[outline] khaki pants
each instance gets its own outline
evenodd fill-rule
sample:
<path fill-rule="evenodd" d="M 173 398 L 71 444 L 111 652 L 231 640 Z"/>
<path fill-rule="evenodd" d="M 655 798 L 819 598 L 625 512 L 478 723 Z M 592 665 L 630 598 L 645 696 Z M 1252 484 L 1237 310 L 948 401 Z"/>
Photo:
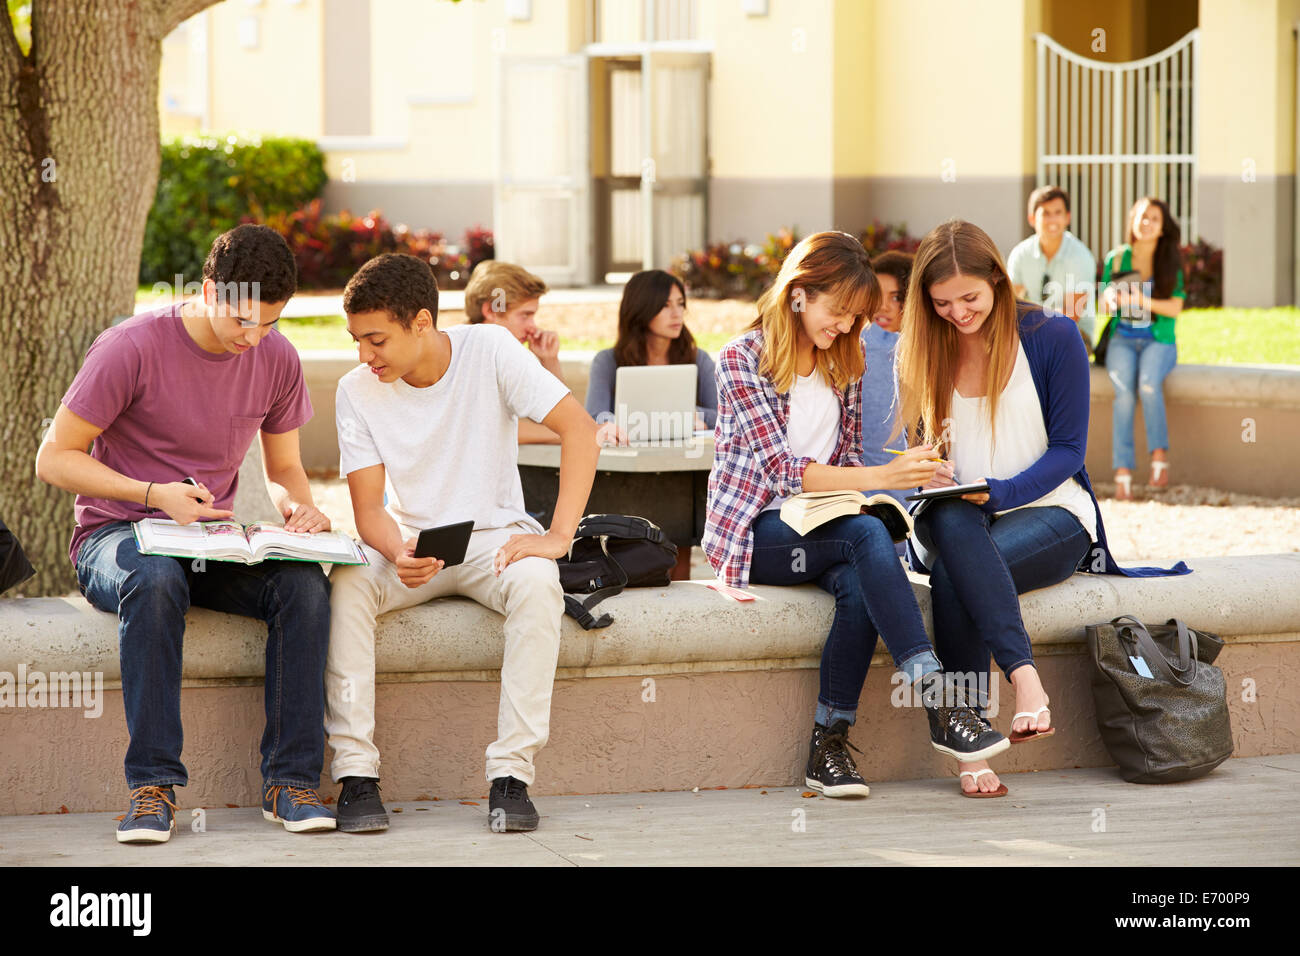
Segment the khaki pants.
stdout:
<path fill-rule="evenodd" d="M 395 567 L 376 551 L 362 544 L 371 566 L 336 566 L 331 573 L 331 629 L 325 678 L 326 730 L 333 753 L 331 775 L 336 783 L 346 776 L 379 777 L 379 753 L 373 741 L 375 722 L 375 620 L 379 614 L 421 604 L 438 597 L 462 594 L 505 616 L 505 640 L 497 740 L 487 748 L 486 776 L 490 780 L 509 775 L 531 786 L 534 781 L 534 757 L 548 740 L 551 698 L 558 655 L 563 599 L 556 562 L 531 556 L 513 562 L 497 577 L 492 570 L 494 553 L 513 535 L 533 532 L 535 528 L 518 523 L 511 527 L 473 532 L 463 564 L 444 569 L 422 587 L 411 589 L 400 582 Z"/>

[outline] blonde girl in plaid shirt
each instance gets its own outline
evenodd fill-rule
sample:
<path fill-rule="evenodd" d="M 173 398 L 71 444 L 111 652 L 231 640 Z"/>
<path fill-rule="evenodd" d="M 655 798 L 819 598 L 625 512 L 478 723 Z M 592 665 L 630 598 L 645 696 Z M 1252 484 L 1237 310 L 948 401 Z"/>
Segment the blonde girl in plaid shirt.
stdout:
<path fill-rule="evenodd" d="M 779 502 L 803 491 L 900 489 L 927 484 L 940 469 L 929 445 L 917 446 L 883 466 L 867 467 L 861 458 L 862 324 L 879 304 L 880 289 L 861 243 L 843 232 L 822 232 L 801 241 L 785 260 L 774 284 L 758 301 L 759 316 L 748 331 L 724 347 L 717 362 L 719 410 L 703 547 L 714 569 L 727 585 L 816 583 L 836 598 L 835 617 L 822 654 L 819 693 L 806 776 L 807 785 L 830 796 L 865 796 L 869 791 L 850 757 L 847 739 L 878 635 L 883 638 L 898 667 L 914 685 L 941 671 L 908 580 L 883 523 L 869 514 L 838 518 L 800 536 L 779 519 Z M 923 693 L 935 748 L 954 756 L 993 755 L 1008 743 L 960 700 Z"/>

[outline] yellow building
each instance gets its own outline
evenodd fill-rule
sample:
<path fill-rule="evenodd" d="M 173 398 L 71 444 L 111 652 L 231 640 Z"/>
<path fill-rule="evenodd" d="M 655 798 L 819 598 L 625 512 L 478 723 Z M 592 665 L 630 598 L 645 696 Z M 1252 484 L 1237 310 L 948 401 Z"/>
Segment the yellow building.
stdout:
<path fill-rule="evenodd" d="M 607 272 L 666 265 L 673 255 L 711 239 L 757 240 L 781 226 L 857 231 L 873 220 L 904 222 L 916 236 L 954 215 L 987 229 L 1005 251 L 1029 233 L 1024 201 L 1036 183 L 1055 181 L 1071 192 L 1075 231 L 1099 256 L 1121 239 L 1123 214 L 1134 197 L 1149 192 L 1168 200 L 1188 240 L 1198 236 L 1225 248 L 1225 303 L 1268 306 L 1295 301 L 1297 0 L 728 0 L 228 0 L 192 19 L 165 41 L 160 95 L 164 132 L 237 129 L 314 137 L 328 154 L 327 208 L 382 209 L 390 219 L 440 230 L 453 240 L 475 223 L 495 229 L 500 256 L 522 262 L 557 284 L 599 281 Z"/>

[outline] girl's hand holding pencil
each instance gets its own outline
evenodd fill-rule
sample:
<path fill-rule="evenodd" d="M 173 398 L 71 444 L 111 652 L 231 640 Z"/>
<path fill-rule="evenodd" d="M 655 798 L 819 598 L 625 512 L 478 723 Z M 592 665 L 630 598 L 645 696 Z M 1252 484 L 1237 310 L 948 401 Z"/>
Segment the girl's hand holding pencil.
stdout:
<path fill-rule="evenodd" d="M 927 444 L 913 447 L 902 452 L 889 450 L 898 456 L 896 460 L 880 467 L 889 475 L 890 483 L 882 486 L 900 488 L 924 486 L 934 478 L 945 465 L 951 475 L 951 467 L 941 459 L 934 457 L 932 446 Z"/>
<path fill-rule="evenodd" d="M 953 465 L 946 460 L 935 458 L 923 459 L 932 462 L 939 462 L 939 466 L 929 481 L 921 487 L 927 489 L 947 487 L 957 484 Z M 981 506 L 989 500 L 988 492 L 977 492 L 969 494 L 961 495 L 962 499 Z M 930 446 L 924 445 L 902 451 L 887 448 L 882 450 L 898 456 L 904 456 L 914 451 L 923 450 L 928 451 L 932 450 Z"/>
<path fill-rule="evenodd" d="M 922 460 L 939 463 L 931 478 L 920 486 L 925 489 L 947 487 L 956 484 L 953 464 L 941 458 L 931 457 Z M 886 448 L 882 450 L 895 455 L 902 456 L 910 452 L 920 449 L 927 451 L 933 451 L 930 445 L 924 445 L 909 449 L 905 452 L 899 450 Z"/>

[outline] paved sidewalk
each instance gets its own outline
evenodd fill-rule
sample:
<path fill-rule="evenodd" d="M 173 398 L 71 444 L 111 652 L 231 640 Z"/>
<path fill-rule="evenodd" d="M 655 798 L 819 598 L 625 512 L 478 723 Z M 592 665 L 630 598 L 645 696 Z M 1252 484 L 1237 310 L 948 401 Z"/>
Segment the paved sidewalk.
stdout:
<path fill-rule="evenodd" d="M 856 865 L 1271 866 L 1300 864 L 1300 754 L 1230 760 L 1203 780 L 1178 785 L 1142 786 L 1124 783 L 1111 768 L 1007 774 L 1008 797 L 981 801 L 958 798 L 956 779 L 875 783 L 867 800 L 803 799 L 803 787 L 536 798 L 542 826 L 532 834 L 495 834 L 488 831 L 487 800 L 479 797 L 389 805 L 392 824 L 388 833 L 295 835 L 262 820 L 259 808 L 207 810 L 199 833 L 190 807 L 178 819 L 179 832 L 166 845 L 124 846 L 113 841 L 114 813 L 0 817 L 0 866 L 303 865 Z"/>

